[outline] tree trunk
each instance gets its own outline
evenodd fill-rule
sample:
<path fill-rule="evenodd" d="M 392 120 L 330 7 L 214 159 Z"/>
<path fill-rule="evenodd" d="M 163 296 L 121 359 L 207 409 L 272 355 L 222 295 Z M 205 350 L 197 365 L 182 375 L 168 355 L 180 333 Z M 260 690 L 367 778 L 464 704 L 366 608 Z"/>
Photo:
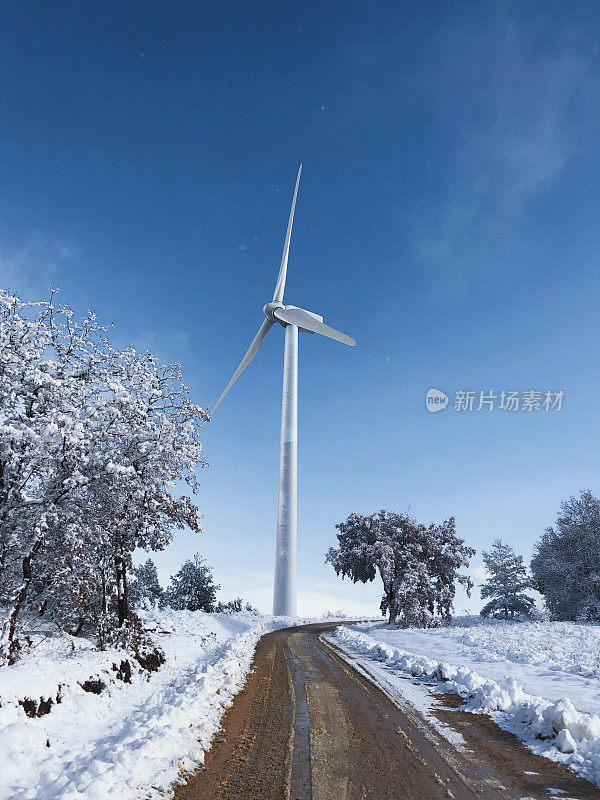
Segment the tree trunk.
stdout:
<path fill-rule="evenodd" d="M 122 628 L 128 616 L 127 578 L 125 561 L 120 554 L 115 559 L 115 563 L 117 590 L 117 594 L 118 626 Z"/>
<path fill-rule="evenodd" d="M 22 564 L 23 580 L 13 599 L 12 606 L 7 619 L 7 626 L 3 632 L 3 648 L 4 652 L 0 654 L 0 657 L 7 659 L 9 664 L 14 663 L 17 644 L 15 636 L 19 614 L 24 604 L 27 597 L 27 593 L 32 579 L 32 571 L 31 567 L 32 559 L 41 545 L 41 541 L 38 541 L 27 555 L 22 558 Z"/>
<path fill-rule="evenodd" d="M 102 570 L 101 577 L 102 592 L 101 605 L 102 614 L 106 614 L 107 610 L 106 587 L 106 580 L 104 570 Z"/>
<path fill-rule="evenodd" d="M 389 592 L 386 596 L 387 596 L 388 607 L 389 611 L 389 617 L 388 624 L 391 625 L 395 624 L 397 615 L 397 611 L 393 602 L 393 596 L 394 598 L 393 592 Z"/>

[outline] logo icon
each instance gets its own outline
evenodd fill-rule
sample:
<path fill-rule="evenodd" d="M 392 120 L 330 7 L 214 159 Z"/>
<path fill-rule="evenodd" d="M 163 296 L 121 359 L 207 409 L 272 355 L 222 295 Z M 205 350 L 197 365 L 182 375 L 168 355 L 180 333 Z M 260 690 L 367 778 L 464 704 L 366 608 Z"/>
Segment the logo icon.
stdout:
<path fill-rule="evenodd" d="M 427 390 L 425 401 L 427 410 L 431 413 L 436 413 L 444 409 L 448 405 L 449 399 L 445 393 L 438 389 L 434 388 L 431 388 Z"/>

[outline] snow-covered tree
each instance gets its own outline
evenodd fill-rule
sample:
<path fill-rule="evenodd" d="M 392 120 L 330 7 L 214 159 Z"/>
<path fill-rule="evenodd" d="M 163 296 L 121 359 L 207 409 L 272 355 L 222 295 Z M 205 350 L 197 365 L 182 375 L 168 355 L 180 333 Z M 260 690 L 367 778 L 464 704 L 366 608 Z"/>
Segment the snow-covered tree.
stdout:
<path fill-rule="evenodd" d="M 171 576 L 171 582 L 164 597 L 170 606 L 177 609 L 193 611 L 202 610 L 208 612 L 214 611 L 217 590 L 221 587 L 214 584 L 211 571 L 200 554 L 196 553 L 193 558 L 186 560 L 175 576 Z"/>
<path fill-rule="evenodd" d="M 135 568 L 135 578 L 130 587 L 130 598 L 133 603 L 140 603 L 147 599 L 152 604 L 162 601 L 163 595 L 163 590 L 159 582 L 157 568 L 150 557 L 144 563 Z"/>
<path fill-rule="evenodd" d="M 219 601 L 216 605 L 214 611 L 221 613 L 239 613 L 243 611 L 250 612 L 254 612 L 257 610 L 248 602 L 244 603 L 242 597 L 238 597 L 233 600 L 225 602 Z"/>
<path fill-rule="evenodd" d="M 535 548 L 531 564 L 534 587 L 543 594 L 547 608 L 553 618 L 559 620 L 600 620 L 600 500 L 586 489 L 577 497 L 572 496 L 562 504 L 555 526 L 547 528 Z"/>
<path fill-rule="evenodd" d="M 509 544 L 504 542 L 500 539 L 496 539 L 492 544 L 492 551 L 482 553 L 484 564 L 489 576 L 481 587 L 481 599 L 492 598 L 483 608 L 480 613 L 484 617 L 492 616 L 497 618 L 510 619 L 517 617 L 529 617 L 535 605 L 535 600 L 524 592 L 532 586 L 527 574 L 527 570 L 522 556 L 516 554 Z"/>
<path fill-rule="evenodd" d="M 388 612 L 390 624 L 398 623 L 404 626 L 429 626 L 435 623 L 436 613 L 446 622 L 450 621 L 457 583 L 464 585 L 468 594 L 473 585 L 469 577 L 459 573 L 460 568 L 469 564 L 468 559 L 476 552 L 456 536 L 454 517 L 439 525 L 426 526 L 405 515 L 382 511 L 369 516 L 351 514 L 346 521 L 337 525 L 338 548 L 330 548 L 326 556 L 326 562 L 330 562 L 338 575 L 347 576 L 354 582 L 366 582 L 374 580 L 378 572 L 383 583 L 384 593 L 381 604 L 382 614 Z"/>
<path fill-rule="evenodd" d="M 0 605 L 5 608 L 0 623 L 0 663 L 14 658 L 17 646 L 16 634 L 20 615 L 28 604 L 75 631 L 101 624 L 102 631 L 125 628 L 129 621 L 128 580 L 133 571 L 132 554 L 135 548 L 160 549 L 171 540 L 173 528 L 186 526 L 199 531 L 199 513 L 189 498 L 172 493 L 174 484 L 186 482 L 194 493 L 198 486 L 194 467 L 204 464 L 198 426 L 207 413 L 190 402 L 178 365 L 162 366 L 150 353 L 138 354 L 132 347 L 117 351 L 106 339 L 107 328 L 99 325 L 92 313 L 77 323 L 70 309 L 48 302 L 24 303 L 0 290 Z"/>

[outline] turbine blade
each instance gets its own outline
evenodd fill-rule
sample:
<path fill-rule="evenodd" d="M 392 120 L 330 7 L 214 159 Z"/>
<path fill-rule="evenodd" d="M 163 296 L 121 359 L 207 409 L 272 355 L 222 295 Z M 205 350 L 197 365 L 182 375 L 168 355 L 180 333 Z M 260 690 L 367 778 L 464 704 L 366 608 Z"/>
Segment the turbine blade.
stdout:
<path fill-rule="evenodd" d="M 262 343 L 273 324 L 270 320 L 265 319 L 241 361 L 235 372 L 219 398 L 211 411 L 211 415 L 215 411 L 229 391 L 250 363 L 258 351 Z"/>
<path fill-rule="evenodd" d="M 287 229 L 281 263 L 273 298 L 273 302 L 283 302 L 283 297 L 285 288 L 287 269 L 289 251 L 292 227 L 298 190 L 302 167 L 302 163 L 300 165 L 297 176 L 290 214 Z"/>
<path fill-rule="evenodd" d="M 286 323 L 295 325 L 302 329 L 313 333 L 317 333 L 350 346 L 355 346 L 356 342 L 353 338 L 330 327 L 305 310 L 298 308 L 288 307 L 274 309 L 273 313 L 276 318 Z"/>

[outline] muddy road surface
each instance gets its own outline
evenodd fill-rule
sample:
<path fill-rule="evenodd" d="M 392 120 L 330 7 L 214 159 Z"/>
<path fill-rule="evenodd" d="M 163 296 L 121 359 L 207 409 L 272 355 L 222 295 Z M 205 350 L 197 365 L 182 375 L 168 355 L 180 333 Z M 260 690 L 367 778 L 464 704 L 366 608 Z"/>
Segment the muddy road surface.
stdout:
<path fill-rule="evenodd" d="M 540 800 L 555 796 L 565 800 L 600 800 L 600 790 L 579 778 L 565 768 L 530 753 L 514 737 L 500 730 L 486 716 L 463 713 L 456 695 L 439 695 L 438 718 L 463 735 L 466 746 L 456 749 L 402 700 L 377 688 L 349 659 L 321 637 L 336 625 L 325 623 L 282 630 L 263 637 L 258 644 L 252 671 L 245 686 L 223 718 L 222 732 L 217 736 L 203 766 L 175 792 L 175 800 Z"/>

